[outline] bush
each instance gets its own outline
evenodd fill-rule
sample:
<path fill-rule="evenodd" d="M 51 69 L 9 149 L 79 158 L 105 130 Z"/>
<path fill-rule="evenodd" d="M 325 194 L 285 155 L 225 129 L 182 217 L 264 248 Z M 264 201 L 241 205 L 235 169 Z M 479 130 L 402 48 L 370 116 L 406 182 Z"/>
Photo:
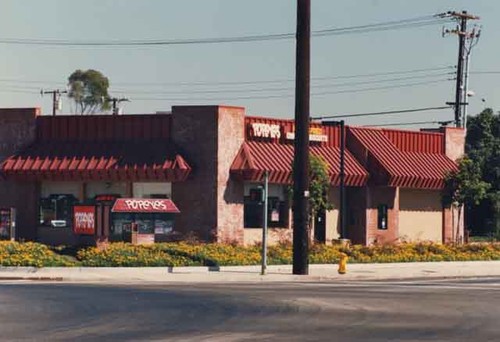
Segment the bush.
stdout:
<path fill-rule="evenodd" d="M 0 266 L 26 266 L 39 267 L 62 266 L 74 266 L 77 264 L 69 258 L 57 254 L 52 251 L 45 245 L 29 242 L 25 243 L 13 242 L 0 242 Z"/>

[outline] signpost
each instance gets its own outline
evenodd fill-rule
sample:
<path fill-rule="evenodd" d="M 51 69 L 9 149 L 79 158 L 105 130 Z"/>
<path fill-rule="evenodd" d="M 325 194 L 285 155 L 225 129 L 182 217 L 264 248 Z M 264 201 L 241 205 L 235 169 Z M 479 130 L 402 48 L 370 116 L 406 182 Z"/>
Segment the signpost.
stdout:
<path fill-rule="evenodd" d="M 265 275 L 267 268 L 267 250 L 268 216 L 268 171 L 266 171 L 264 181 L 263 202 L 264 210 L 262 238 L 262 258 L 261 275 Z"/>

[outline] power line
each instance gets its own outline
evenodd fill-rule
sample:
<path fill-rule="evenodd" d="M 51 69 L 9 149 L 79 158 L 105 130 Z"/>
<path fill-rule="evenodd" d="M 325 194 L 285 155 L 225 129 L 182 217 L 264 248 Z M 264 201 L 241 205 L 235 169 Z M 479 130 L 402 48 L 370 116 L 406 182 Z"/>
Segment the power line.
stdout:
<path fill-rule="evenodd" d="M 281 95 L 274 95 L 252 96 L 227 97 L 223 98 L 203 98 L 199 97 L 195 98 L 156 98 L 152 97 L 150 98 L 132 97 L 131 100 L 138 101 L 215 101 L 238 100 L 272 99 L 277 98 L 289 98 L 295 96 L 292 94 L 283 94 Z M 446 82 L 453 79 L 441 79 L 439 80 L 410 83 L 387 86 L 355 89 L 350 89 L 331 92 L 321 92 L 311 93 L 311 96 L 319 96 L 340 94 L 349 93 L 353 93 L 373 91 L 390 89 L 399 88 L 412 87 L 422 85 L 426 85 Z"/>
<path fill-rule="evenodd" d="M 54 39 L 32 39 L 6 38 L 0 39 L 0 44 L 21 45 L 63 46 L 101 47 L 124 46 L 122 47 L 145 46 L 158 46 L 181 45 L 206 44 L 233 43 L 295 39 L 295 33 L 283 33 L 281 34 L 272 34 L 241 36 L 212 38 L 188 39 L 175 39 L 137 40 L 77 41 Z M 451 19 L 444 13 L 438 14 L 385 22 L 347 27 L 325 29 L 312 32 L 312 36 L 316 36 L 321 37 L 335 35 L 355 34 L 372 32 L 413 28 L 441 24 Z"/>
<path fill-rule="evenodd" d="M 376 127 L 395 126 L 403 126 L 412 125 L 433 124 L 438 124 L 444 126 L 448 125 L 454 122 L 453 120 L 450 120 L 446 121 L 425 121 L 407 122 L 391 123 L 385 124 L 365 125 L 363 126 L 368 127 Z"/>
<path fill-rule="evenodd" d="M 260 84 L 273 84 L 295 82 L 294 78 L 290 78 L 286 79 L 263 80 L 243 81 L 220 81 L 192 82 L 112 82 L 112 85 L 123 86 L 121 87 L 136 86 L 141 87 L 150 85 L 151 86 L 218 86 L 229 85 L 236 86 L 240 85 L 242 86 Z M 451 70 L 455 68 L 454 66 L 440 66 L 442 67 L 423 68 L 395 71 L 386 71 L 380 72 L 359 74 L 315 77 L 310 78 L 313 81 L 321 81 L 346 79 L 371 78 L 382 76 L 386 76 L 412 74 L 416 74 L 424 72 Z M 51 80 L 28 80 L 9 78 L 0 78 L 0 83 L 40 84 L 65 85 L 65 82 Z M 33 87 L 33 89 L 39 89 L 39 87 Z"/>
<path fill-rule="evenodd" d="M 450 106 L 442 106 L 438 107 L 429 107 L 419 108 L 407 109 L 387 111 L 376 112 L 362 113 L 351 114 L 341 115 L 334 115 L 314 117 L 312 119 L 316 120 L 320 120 L 334 118 L 358 117 L 365 116 L 370 116 L 387 115 L 398 114 L 409 113 L 420 112 L 424 111 L 437 110 L 450 109 Z"/>
<path fill-rule="evenodd" d="M 246 89 L 226 89 L 204 90 L 194 90 L 172 91 L 158 91 L 138 90 L 114 89 L 114 92 L 133 94 L 152 94 L 175 95 L 180 95 L 188 93 L 191 94 L 209 94 L 232 93 L 255 93 L 277 91 L 290 91 L 294 90 L 294 87 L 268 87 L 270 88 Z M 414 76 L 416 75 L 395 78 L 381 79 L 377 80 L 361 81 L 316 85 L 312 85 L 311 88 L 317 88 L 321 89 L 328 88 L 333 88 L 360 85 L 383 83 L 408 80 L 433 78 L 440 77 L 451 74 L 449 73 L 440 73 L 438 74 L 429 74 Z"/>

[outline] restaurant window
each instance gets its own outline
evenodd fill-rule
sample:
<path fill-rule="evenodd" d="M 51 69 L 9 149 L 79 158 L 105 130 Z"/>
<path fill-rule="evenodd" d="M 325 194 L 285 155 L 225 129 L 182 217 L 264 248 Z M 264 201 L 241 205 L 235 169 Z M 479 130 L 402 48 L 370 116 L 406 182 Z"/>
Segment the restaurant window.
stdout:
<path fill-rule="evenodd" d="M 261 197 L 253 195 L 244 197 L 244 228 L 263 228 L 263 214 L 264 216 L 263 204 L 261 201 Z M 281 200 L 277 197 L 268 197 L 268 227 L 288 227 L 288 206 L 286 202 Z"/>
<path fill-rule="evenodd" d="M 383 230 L 389 229 L 388 228 L 388 206 L 386 205 L 379 205 L 378 208 L 378 216 L 377 214 L 378 222 L 378 229 Z"/>
<path fill-rule="evenodd" d="M 40 224 L 44 226 L 59 227 L 71 227 L 72 225 L 73 207 L 78 201 L 73 194 L 53 194 L 40 199 Z"/>

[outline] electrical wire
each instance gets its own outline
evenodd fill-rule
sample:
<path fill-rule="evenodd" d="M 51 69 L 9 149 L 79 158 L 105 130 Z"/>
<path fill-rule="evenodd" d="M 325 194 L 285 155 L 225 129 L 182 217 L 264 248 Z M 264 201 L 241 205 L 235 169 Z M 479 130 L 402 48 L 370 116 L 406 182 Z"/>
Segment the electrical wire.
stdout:
<path fill-rule="evenodd" d="M 264 84 L 278 84 L 295 82 L 295 78 L 289 78 L 287 79 L 261 80 L 247 81 L 223 81 L 219 82 L 215 81 L 197 82 L 112 82 L 112 86 L 131 87 L 138 87 L 151 86 L 164 87 L 173 86 L 177 87 L 182 86 L 187 86 L 200 87 L 207 86 L 214 87 L 227 85 L 236 86 L 242 86 Z M 411 74 L 418 74 L 424 72 L 440 71 L 451 70 L 455 68 L 454 66 L 442 66 L 440 67 L 424 68 L 396 71 L 389 71 L 370 73 L 347 75 L 328 76 L 318 77 L 312 77 L 311 82 L 334 80 L 366 78 L 373 78 L 383 76 L 387 76 Z M 48 84 L 52 85 L 65 86 L 65 82 L 58 81 L 38 80 L 26 80 L 10 78 L 0 78 L 0 83 L 40 84 L 44 85 Z"/>
<path fill-rule="evenodd" d="M 247 89 L 227 89 L 205 90 L 194 90 L 172 91 L 158 91 L 114 89 L 113 91 L 117 93 L 136 94 L 149 94 L 172 95 L 200 94 L 209 94 L 232 93 L 256 93 L 278 91 L 294 91 L 295 87 L 267 87 L 269 88 Z M 384 83 L 390 82 L 419 79 L 426 79 L 440 77 L 450 75 L 450 73 L 441 73 L 435 74 L 416 75 L 401 77 L 384 79 L 378 80 L 360 81 L 339 83 L 318 85 L 311 85 L 311 89 L 319 88 L 319 89 L 343 87 L 349 86 L 360 85 Z"/>
<path fill-rule="evenodd" d="M 215 101 L 238 100 L 272 99 L 277 98 L 290 98 L 296 96 L 293 94 L 283 94 L 281 95 L 274 95 L 252 96 L 227 97 L 223 98 L 203 98 L 199 97 L 195 98 L 169 98 L 157 97 L 159 98 L 151 97 L 129 97 L 133 101 Z M 426 85 L 446 82 L 452 80 L 452 79 L 447 78 L 438 80 L 430 81 L 401 84 L 379 87 L 349 89 L 331 92 L 312 92 L 310 96 L 318 96 L 339 94 L 364 92 L 398 88 L 418 86 L 421 85 Z"/>
<path fill-rule="evenodd" d="M 376 112 L 362 113 L 351 114 L 339 115 L 331 115 L 315 117 L 311 118 L 311 120 L 320 120 L 334 118 L 358 117 L 367 116 L 390 115 L 394 114 L 409 113 L 428 111 L 433 110 L 437 110 L 450 109 L 450 106 L 440 106 L 438 107 L 431 107 L 417 108 L 397 110 L 385 111 Z"/>
<path fill-rule="evenodd" d="M 427 121 L 407 122 L 392 123 L 384 124 L 364 125 L 362 126 L 367 127 L 376 127 L 395 126 L 400 126 L 415 125 L 432 124 L 436 124 L 443 125 L 445 126 L 454 122 L 454 120 L 450 120 L 446 121 Z"/>
<path fill-rule="evenodd" d="M 233 43 L 264 41 L 287 40 L 295 38 L 295 33 L 283 33 L 281 34 L 271 34 L 228 37 L 211 38 L 189 39 L 176 39 L 134 40 L 82 41 L 77 41 L 54 39 L 34 39 L 4 38 L 0 39 L 0 44 L 21 45 L 64 46 L 99 47 L 112 47 L 123 46 L 127 47 L 140 46 L 158 46 L 181 45 L 206 44 Z M 354 34 L 410 28 L 441 24 L 451 19 L 443 13 L 438 14 L 392 21 L 339 28 L 331 28 L 312 32 L 311 35 L 321 37 L 335 35 Z"/>

